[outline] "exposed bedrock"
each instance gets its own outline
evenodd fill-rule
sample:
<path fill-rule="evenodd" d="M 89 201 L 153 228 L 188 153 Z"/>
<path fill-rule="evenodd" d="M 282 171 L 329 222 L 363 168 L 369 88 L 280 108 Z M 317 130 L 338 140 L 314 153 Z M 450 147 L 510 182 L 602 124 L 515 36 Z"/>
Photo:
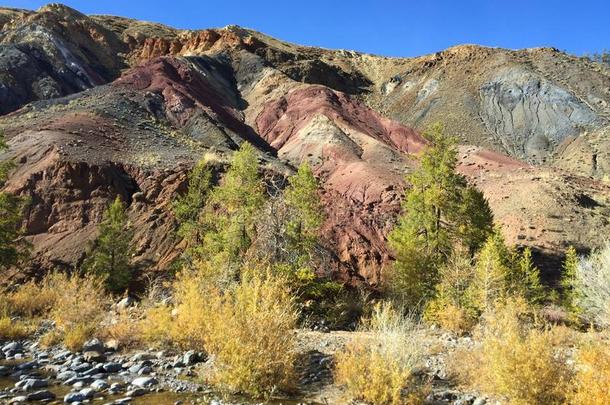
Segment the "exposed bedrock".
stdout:
<path fill-rule="evenodd" d="M 543 162 L 554 149 L 568 137 L 580 135 L 583 130 L 598 125 L 601 120 L 587 104 L 566 90 L 533 73 L 520 68 L 509 68 L 497 74 L 494 79 L 486 83 L 480 88 L 481 106 L 481 116 L 488 129 L 509 154 L 534 162 Z"/>

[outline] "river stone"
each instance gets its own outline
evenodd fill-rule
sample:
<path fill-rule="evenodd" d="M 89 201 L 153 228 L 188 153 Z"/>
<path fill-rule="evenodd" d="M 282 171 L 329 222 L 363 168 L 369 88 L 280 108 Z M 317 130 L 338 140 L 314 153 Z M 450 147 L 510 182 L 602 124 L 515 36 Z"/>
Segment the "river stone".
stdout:
<path fill-rule="evenodd" d="M 114 373 L 119 371 L 122 369 L 122 365 L 120 363 L 112 362 L 108 362 L 110 363 L 105 363 L 103 366 L 103 370 L 108 373 Z"/>
<path fill-rule="evenodd" d="M 102 353 L 104 352 L 104 346 L 100 340 L 95 338 L 88 341 L 83 344 L 82 351 L 83 352 L 96 351 Z"/>
<path fill-rule="evenodd" d="M 131 384 L 134 386 L 144 388 L 150 387 L 158 384 L 158 382 L 155 378 L 151 377 L 141 377 L 134 379 Z"/>
<path fill-rule="evenodd" d="M 87 351 L 83 353 L 83 357 L 86 362 L 90 362 L 97 363 L 104 362 L 106 359 L 106 357 L 102 352 L 98 351 Z"/>
<path fill-rule="evenodd" d="M 52 400 L 56 398 L 56 395 L 50 391 L 46 390 L 41 390 L 33 393 L 28 394 L 27 396 L 27 400 L 30 401 L 45 401 Z"/>
<path fill-rule="evenodd" d="M 18 352 L 22 350 L 22 345 L 18 342 L 11 342 L 2 347 L 2 351 L 5 352 L 11 351 L 14 352 Z"/>

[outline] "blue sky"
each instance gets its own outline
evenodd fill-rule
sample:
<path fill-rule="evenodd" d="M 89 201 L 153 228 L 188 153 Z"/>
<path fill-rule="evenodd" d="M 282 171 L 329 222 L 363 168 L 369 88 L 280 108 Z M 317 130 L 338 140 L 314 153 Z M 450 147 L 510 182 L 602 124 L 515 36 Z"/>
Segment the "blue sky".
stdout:
<path fill-rule="evenodd" d="M 65 0 L 66 4 L 88 14 L 96 13 L 111 14 L 164 23 L 175 27 L 191 29 L 217 27 L 234 24 L 254 29 L 284 40 L 301 44 L 354 50 L 390 56 L 414 56 L 438 51 L 453 45 L 468 43 L 513 48 L 551 46 L 579 55 L 610 48 L 610 0 L 528 0 L 490 1 L 474 0 L 360 0 L 345 1 L 325 0 L 289 1 L 195 0 L 147 0 L 143 1 L 121 0 Z M 4 0 L 0 5 L 12 7 L 35 9 L 47 3 L 43 1 L 15 0 Z"/>

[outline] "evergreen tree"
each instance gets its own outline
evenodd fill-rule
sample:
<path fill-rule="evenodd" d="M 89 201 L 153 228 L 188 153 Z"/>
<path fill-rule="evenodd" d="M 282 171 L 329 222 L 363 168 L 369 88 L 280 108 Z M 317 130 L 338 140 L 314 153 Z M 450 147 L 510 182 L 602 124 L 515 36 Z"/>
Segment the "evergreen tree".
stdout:
<path fill-rule="evenodd" d="M 424 136 L 430 143 L 420 158 L 420 167 L 407 177 L 407 182 L 411 185 L 402 204 L 403 213 L 394 229 L 388 236 L 389 245 L 395 254 L 395 261 L 388 282 L 392 290 L 400 296 L 408 306 L 416 306 L 422 304 L 433 296 L 438 278 L 438 270 L 451 256 L 456 246 L 461 244 L 473 254 L 492 231 L 493 218 L 487 202 L 480 192 L 468 186 L 465 178 L 456 172 L 457 156 L 456 138 L 444 136 L 442 125 L 436 124 L 424 132 Z"/>
<path fill-rule="evenodd" d="M 562 290 L 562 302 L 565 308 L 574 314 L 578 314 L 581 312 L 577 304 L 578 299 L 577 276 L 577 272 L 579 264 L 579 258 L 574 246 L 569 246 L 566 252 L 566 256 L 562 268 L 561 284 Z"/>
<path fill-rule="evenodd" d="M 202 227 L 200 223 L 200 215 L 204 208 L 211 189 L 212 175 L 211 171 L 206 162 L 202 160 L 195 165 L 188 177 L 188 188 L 186 193 L 182 196 L 177 198 L 173 205 L 173 211 L 179 226 L 178 231 L 178 235 L 187 241 L 188 246 L 187 251 L 200 244 L 202 240 Z"/>
<path fill-rule="evenodd" d="M 105 278 L 107 288 L 111 291 L 116 292 L 124 291 L 127 287 L 132 278 L 132 274 L 130 265 L 131 249 L 131 243 L 133 234 L 129 225 L 124 205 L 118 195 L 113 203 L 109 206 L 105 212 L 104 217 L 99 227 L 99 234 L 94 243 L 83 264 L 83 270 L 96 274 Z"/>
<path fill-rule="evenodd" d="M 22 230 L 23 212 L 26 205 L 26 200 L 7 192 L 0 191 L 0 270 L 8 268 L 17 264 L 27 257 L 29 244 L 19 238 L 22 236 Z M 0 161 L 0 190 L 5 185 L 8 178 L 8 173 L 14 166 L 14 162 L 11 160 Z M 0 133 L 0 152 L 6 151 L 8 147 L 1 132 Z"/>

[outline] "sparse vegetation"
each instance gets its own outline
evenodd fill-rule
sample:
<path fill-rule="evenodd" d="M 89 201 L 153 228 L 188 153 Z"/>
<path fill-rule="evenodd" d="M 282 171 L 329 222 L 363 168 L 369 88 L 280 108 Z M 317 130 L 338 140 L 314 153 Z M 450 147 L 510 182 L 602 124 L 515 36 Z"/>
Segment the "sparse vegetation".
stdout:
<path fill-rule="evenodd" d="M 606 242 L 602 248 L 594 252 L 587 258 L 581 260 L 576 268 L 576 273 L 572 284 L 573 297 L 576 307 L 580 309 L 585 317 L 591 322 L 603 327 L 610 327 L 610 242 Z"/>
<path fill-rule="evenodd" d="M 453 366 L 459 380 L 464 384 L 508 403 L 522 405 L 538 403 L 551 404 L 561 404 L 565 402 L 570 386 L 571 371 L 562 352 L 552 345 L 554 338 L 553 333 L 542 325 L 537 325 L 532 311 L 523 298 L 511 299 L 499 302 L 485 313 L 482 323 L 474 339 L 479 342 L 473 349 L 458 352 L 454 357 Z"/>
<path fill-rule="evenodd" d="M 357 399 L 376 404 L 413 404 L 422 403 L 427 388 L 414 374 L 422 359 L 423 349 L 415 322 L 387 302 L 376 305 L 370 318 L 361 329 L 363 335 L 349 343 L 345 350 L 337 355 L 336 364 L 336 382 L 344 386 L 350 399 Z"/>

